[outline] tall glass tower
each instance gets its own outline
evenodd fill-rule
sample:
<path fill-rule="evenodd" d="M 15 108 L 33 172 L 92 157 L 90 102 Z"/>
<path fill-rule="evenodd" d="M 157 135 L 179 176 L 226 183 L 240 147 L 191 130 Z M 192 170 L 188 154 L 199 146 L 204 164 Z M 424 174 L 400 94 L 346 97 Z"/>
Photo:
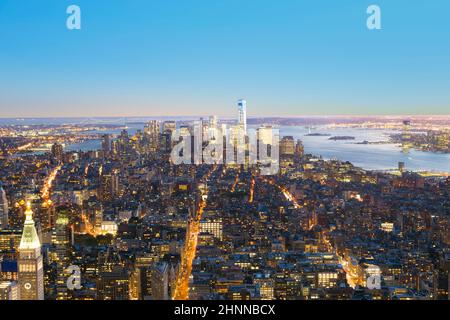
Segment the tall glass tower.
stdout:
<path fill-rule="evenodd" d="M 243 127 L 243 129 L 245 133 L 247 132 L 246 113 L 246 100 L 241 99 L 239 100 L 238 101 L 238 124 Z"/>

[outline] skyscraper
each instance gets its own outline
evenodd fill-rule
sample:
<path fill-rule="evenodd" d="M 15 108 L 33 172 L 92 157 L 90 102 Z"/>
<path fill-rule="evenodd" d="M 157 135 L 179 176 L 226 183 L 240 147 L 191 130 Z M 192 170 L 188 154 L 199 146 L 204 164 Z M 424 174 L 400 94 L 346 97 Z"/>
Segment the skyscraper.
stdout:
<path fill-rule="evenodd" d="M 303 157 L 304 153 L 304 147 L 302 141 L 299 139 L 298 138 L 295 148 L 295 155 L 298 159 L 299 158 Z"/>
<path fill-rule="evenodd" d="M 412 145 L 411 142 L 411 121 L 409 120 L 404 120 L 403 123 L 403 128 L 401 137 L 402 145 L 402 149 L 403 153 L 409 153 L 409 151 Z"/>
<path fill-rule="evenodd" d="M 280 156 L 293 156 L 295 152 L 295 145 L 294 140 L 292 136 L 286 136 L 284 137 L 283 137 L 280 143 Z"/>
<path fill-rule="evenodd" d="M 160 129 L 160 125 L 159 121 L 153 120 L 148 122 L 144 129 L 144 132 L 147 143 L 148 151 L 152 152 L 156 152 L 158 149 L 159 143 Z"/>
<path fill-rule="evenodd" d="M 8 214 L 8 204 L 6 194 L 4 190 L 0 184 L 0 229 L 7 229 L 9 225 Z"/>
<path fill-rule="evenodd" d="M 215 115 L 213 115 L 209 117 L 209 128 L 217 128 L 218 122 L 217 116 Z"/>
<path fill-rule="evenodd" d="M 238 101 L 238 123 L 243 129 L 245 133 L 247 132 L 247 128 L 246 111 L 246 100 L 241 99 L 239 100 Z"/>
<path fill-rule="evenodd" d="M 70 256 L 69 258 L 70 235 L 69 220 L 66 211 L 62 211 L 58 213 L 58 218 L 56 221 L 55 236 L 53 241 L 56 249 L 57 278 L 57 300 L 68 300 L 68 295 L 66 281 L 68 277 L 67 268 L 69 266 Z"/>
<path fill-rule="evenodd" d="M 287 167 L 294 164 L 295 145 L 294 138 L 291 136 L 284 136 L 280 142 L 280 163 L 282 167 Z"/>
<path fill-rule="evenodd" d="M 114 198 L 119 192 L 119 178 L 117 170 L 104 166 L 102 172 L 100 179 L 100 187 L 99 191 L 100 199 L 105 200 L 103 201 L 108 201 Z"/>
<path fill-rule="evenodd" d="M 172 135 L 176 130 L 176 122 L 174 121 L 164 121 L 162 125 L 162 129 L 161 142 L 160 140 L 161 145 L 161 149 L 165 152 L 166 152 L 170 153 L 172 149 L 172 145 L 173 143 L 172 139 Z"/>
<path fill-rule="evenodd" d="M 103 153 L 104 151 L 104 155 L 109 155 L 109 154 L 111 151 L 111 138 L 109 134 L 105 134 L 104 136 L 103 134 L 102 149 Z"/>
<path fill-rule="evenodd" d="M 257 130 L 257 138 L 258 144 L 264 144 L 271 145 L 274 143 L 273 138 L 273 127 L 268 125 L 261 125 Z"/>
<path fill-rule="evenodd" d="M 24 225 L 21 242 L 19 248 L 19 257 L 18 261 L 19 271 L 19 280 L 20 296 L 22 300 L 44 300 L 43 260 L 41 253 L 41 244 L 36 230 L 30 203 L 27 203 L 27 207 L 25 213 L 26 219 Z"/>
<path fill-rule="evenodd" d="M 209 117 L 209 121 L 208 138 L 210 140 L 215 140 L 219 138 L 219 134 L 218 121 L 217 116 L 213 115 Z"/>
<path fill-rule="evenodd" d="M 56 144 L 53 144 L 51 150 L 53 159 L 58 163 L 62 163 L 63 161 L 64 150 L 62 145 L 58 143 L 54 143 Z"/>

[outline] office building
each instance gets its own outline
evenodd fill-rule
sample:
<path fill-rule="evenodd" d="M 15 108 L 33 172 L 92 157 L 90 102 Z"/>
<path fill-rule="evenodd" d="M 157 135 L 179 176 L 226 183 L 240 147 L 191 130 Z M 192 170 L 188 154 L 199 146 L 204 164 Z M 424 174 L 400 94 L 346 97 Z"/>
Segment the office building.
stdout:
<path fill-rule="evenodd" d="M 5 191 L 1 185 L 0 183 L 0 229 L 7 229 L 9 225 L 9 212 L 8 203 Z"/>
<path fill-rule="evenodd" d="M 245 133 L 247 133 L 247 113 L 246 115 L 247 105 L 246 100 L 240 99 L 242 100 L 238 100 L 237 105 L 238 103 L 238 125 L 241 126 Z"/>
<path fill-rule="evenodd" d="M 54 245 L 56 250 L 57 280 L 56 282 L 57 286 L 57 300 L 65 300 L 68 298 L 67 283 L 66 284 L 68 277 L 67 268 L 69 265 L 70 259 L 69 255 L 70 243 L 71 236 L 70 235 L 69 220 L 66 212 L 62 211 L 58 213 L 58 217 L 56 221 L 55 233 L 54 238 Z"/>
<path fill-rule="evenodd" d="M 19 257 L 18 261 L 19 271 L 19 276 L 20 298 L 23 300 L 43 300 L 44 298 L 43 260 L 41 253 L 41 245 L 33 218 L 33 214 L 30 203 L 28 203 L 25 213 L 26 218 L 25 221 L 21 240 L 19 248 Z"/>
<path fill-rule="evenodd" d="M 19 300 L 20 298 L 20 294 L 19 290 L 18 283 L 14 281 L 0 281 L 0 301 L 3 300 Z"/>

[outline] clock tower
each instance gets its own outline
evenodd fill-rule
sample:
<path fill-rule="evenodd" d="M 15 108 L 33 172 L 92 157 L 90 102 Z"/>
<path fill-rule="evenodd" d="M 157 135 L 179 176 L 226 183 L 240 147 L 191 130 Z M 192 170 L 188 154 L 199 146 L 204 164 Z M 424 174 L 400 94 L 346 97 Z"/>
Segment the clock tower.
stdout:
<path fill-rule="evenodd" d="M 18 276 L 20 291 L 20 300 L 44 300 L 43 260 L 41 253 L 41 245 L 32 216 L 33 214 L 30 203 L 27 203 L 27 207 L 25 213 L 26 218 L 24 225 L 23 232 L 19 248 L 19 255 L 18 264 L 19 272 Z"/>

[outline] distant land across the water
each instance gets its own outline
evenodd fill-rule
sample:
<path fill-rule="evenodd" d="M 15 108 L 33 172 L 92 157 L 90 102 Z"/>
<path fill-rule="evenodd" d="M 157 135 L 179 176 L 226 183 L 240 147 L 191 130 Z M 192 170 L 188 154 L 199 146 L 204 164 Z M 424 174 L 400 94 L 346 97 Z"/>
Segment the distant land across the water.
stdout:
<path fill-rule="evenodd" d="M 450 115 L 300 115 L 296 116 L 282 116 L 278 117 L 268 116 L 248 116 L 247 120 L 248 124 L 266 124 L 283 125 L 287 126 L 292 125 L 316 125 L 334 123 L 357 123 L 375 121 L 390 123 L 397 122 L 407 119 L 418 123 L 424 123 L 431 122 L 441 124 L 450 124 Z M 50 125 L 73 124 L 111 124 L 116 125 L 134 123 L 144 123 L 151 120 L 157 120 L 164 121 L 168 120 L 183 121 L 193 121 L 202 118 L 207 120 L 210 115 L 205 115 L 201 116 L 154 116 L 132 117 L 61 117 L 5 118 L 0 118 L 0 125 Z M 226 122 L 236 121 L 236 117 L 228 116 L 218 116 L 219 120 Z"/>

